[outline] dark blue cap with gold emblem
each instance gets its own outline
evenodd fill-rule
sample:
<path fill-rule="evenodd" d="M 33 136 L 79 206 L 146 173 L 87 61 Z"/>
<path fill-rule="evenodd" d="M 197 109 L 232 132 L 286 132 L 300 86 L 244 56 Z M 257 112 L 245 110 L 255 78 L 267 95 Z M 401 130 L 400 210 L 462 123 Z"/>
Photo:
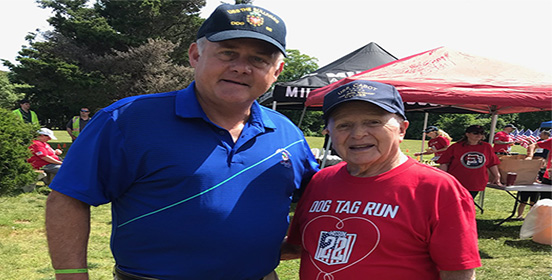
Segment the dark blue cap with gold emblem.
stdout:
<path fill-rule="evenodd" d="M 255 6 L 244 4 L 233 5 L 229 4 L 222 4 L 209 16 L 198 30 L 197 39 L 204 37 L 211 42 L 215 42 L 240 38 L 251 38 L 265 41 L 274 45 L 285 55 L 285 44 L 286 28 L 284 23 L 280 17 L 265 9 Z"/>
<path fill-rule="evenodd" d="M 325 95 L 323 106 L 324 118 L 327 120 L 333 110 L 340 104 L 350 101 L 365 101 L 373 104 L 391 113 L 398 114 L 406 120 L 403 101 L 398 91 L 391 85 L 377 82 L 362 80 L 355 80 L 339 87 L 331 91 Z"/>

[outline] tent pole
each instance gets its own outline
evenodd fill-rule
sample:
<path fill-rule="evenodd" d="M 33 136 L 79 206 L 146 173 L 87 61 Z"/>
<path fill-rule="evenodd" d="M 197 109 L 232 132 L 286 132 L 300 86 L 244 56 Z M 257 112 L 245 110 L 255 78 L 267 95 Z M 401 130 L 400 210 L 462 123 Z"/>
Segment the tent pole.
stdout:
<path fill-rule="evenodd" d="M 277 101 L 273 101 L 272 108 L 274 110 L 276 110 L 277 105 Z"/>
<path fill-rule="evenodd" d="M 488 142 L 492 145 L 494 141 L 494 137 L 497 121 L 498 115 L 494 109 L 491 113 L 492 114 L 491 119 L 491 123 L 489 136 L 489 140 Z"/>
<path fill-rule="evenodd" d="M 305 114 L 307 107 L 308 106 L 304 106 L 302 113 L 300 117 L 300 118 L 299 122 L 297 126 L 300 128 Z"/>
<path fill-rule="evenodd" d="M 423 131 L 425 131 L 427 127 L 428 120 L 428 116 L 429 114 L 426 110 L 424 117 Z M 425 142 L 426 135 L 427 134 L 423 133 L 421 147 L 421 151 L 419 152 L 423 153 L 424 152 Z M 423 155 L 424 154 L 420 155 L 420 162 L 423 162 Z"/>
<path fill-rule="evenodd" d="M 320 168 L 320 169 L 324 168 L 326 163 L 327 157 L 330 152 L 331 141 L 331 137 L 328 137 L 328 140 L 325 148 L 324 149 L 324 153 L 322 161 Z"/>
<path fill-rule="evenodd" d="M 492 105 L 491 116 L 491 124 L 488 142 L 492 145 L 493 144 L 494 134 L 495 129 L 497 121 L 498 115 L 496 112 L 496 107 Z M 485 190 L 484 190 L 479 193 L 479 204 L 481 208 L 481 211 L 483 214 L 484 204 Z"/>

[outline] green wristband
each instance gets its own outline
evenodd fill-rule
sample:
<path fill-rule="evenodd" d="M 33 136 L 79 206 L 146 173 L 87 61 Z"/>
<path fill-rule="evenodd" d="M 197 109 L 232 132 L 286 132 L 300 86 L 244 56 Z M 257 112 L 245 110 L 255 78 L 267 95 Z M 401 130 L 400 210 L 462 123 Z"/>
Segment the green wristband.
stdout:
<path fill-rule="evenodd" d="M 88 269 L 86 268 L 81 268 L 79 269 L 57 269 L 55 270 L 55 274 L 65 274 L 82 273 L 88 273 Z"/>

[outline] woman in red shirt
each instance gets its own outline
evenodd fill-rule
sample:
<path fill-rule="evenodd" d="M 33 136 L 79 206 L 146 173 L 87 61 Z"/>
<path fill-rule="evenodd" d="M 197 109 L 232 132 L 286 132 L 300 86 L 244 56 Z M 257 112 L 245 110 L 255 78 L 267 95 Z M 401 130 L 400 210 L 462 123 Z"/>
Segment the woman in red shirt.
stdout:
<path fill-rule="evenodd" d="M 428 149 L 424 152 L 419 153 L 415 153 L 414 156 L 434 154 L 434 157 L 430 160 L 437 161 L 446 149 L 450 146 L 451 138 L 446 132 L 442 130 L 435 126 L 429 126 L 424 132 L 430 139 L 428 142 Z"/>
<path fill-rule="evenodd" d="M 500 174 L 498 168 L 500 162 L 498 157 L 494 152 L 492 146 L 488 143 L 483 141 L 485 137 L 485 133 L 484 128 L 478 125 L 472 125 L 467 128 L 463 137 L 456 143 L 450 146 L 441 156 L 437 161 L 440 165 L 440 169 L 446 171 L 452 175 L 469 191 L 474 199 L 478 192 L 484 190 L 489 180 L 489 172 L 493 175 L 491 184 L 495 184 L 500 185 Z"/>

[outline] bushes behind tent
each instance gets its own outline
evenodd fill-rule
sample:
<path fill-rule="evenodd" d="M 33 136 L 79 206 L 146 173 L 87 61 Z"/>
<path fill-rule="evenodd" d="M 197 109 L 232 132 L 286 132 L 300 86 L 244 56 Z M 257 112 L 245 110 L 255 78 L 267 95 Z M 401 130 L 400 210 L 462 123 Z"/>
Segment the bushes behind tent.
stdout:
<path fill-rule="evenodd" d="M 19 193 L 23 187 L 36 182 L 36 175 L 31 166 L 26 160 L 31 155 L 28 149 L 38 127 L 23 122 L 19 119 L 9 110 L 0 108 L 0 195 L 10 195 Z"/>

